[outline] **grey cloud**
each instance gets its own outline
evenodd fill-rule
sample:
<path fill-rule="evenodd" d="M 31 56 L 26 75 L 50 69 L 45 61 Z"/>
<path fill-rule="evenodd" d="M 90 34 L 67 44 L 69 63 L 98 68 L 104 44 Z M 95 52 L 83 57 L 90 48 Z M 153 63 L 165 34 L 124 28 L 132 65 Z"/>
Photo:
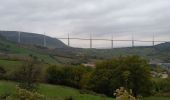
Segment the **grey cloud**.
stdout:
<path fill-rule="evenodd" d="M 170 0 L 0 0 L 0 25 L 1 29 L 10 30 L 17 30 L 35 32 L 41 33 L 45 32 L 52 36 L 56 36 L 65 35 L 66 33 L 70 33 L 73 35 L 87 34 L 92 33 L 96 36 L 100 37 L 113 34 L 114 33 L 118 33 L 122 36 L 128 34 L 135 33 L 133 34 L 140 35 L 153 34 L 153 32 L 161 34 L 167 34 L 170 38 L 170 32 L 169 34 L 170 28 L 170 12 L 168 11 L 170 8 Z"/>

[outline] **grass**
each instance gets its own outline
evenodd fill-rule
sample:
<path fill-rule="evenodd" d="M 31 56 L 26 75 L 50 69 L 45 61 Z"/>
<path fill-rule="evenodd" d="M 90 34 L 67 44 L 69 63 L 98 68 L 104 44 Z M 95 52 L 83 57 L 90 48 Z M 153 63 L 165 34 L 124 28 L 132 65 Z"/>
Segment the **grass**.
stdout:
<path fill-rule="evenodd" d="M 170 100 L 170 97 L 149 97 L 148 98 L 144 98 L 141 100 Z"/>
<path fill-rule="evenodd" d="M 39 59 L 43 59 L 44 61 L 44 62 L 52 64 L 58 64 L 58 62 L 47 54 L 46 53 L 42 53 L 30 47 L 29 49 L 27 48 L 25 48 L 14 43 L 1 39 L 0 40 L 0 52 L 2 50 L 4 52 L 8 52 L 10 54 L 14 54 L 21 55 L 26 57 L 30 55 L 31 54 L 35 56 Z"/>
<path fill-rule="evenodd" d="M 98 96 L 87 94 L 81 94 L 80 95 L 79 90 L 68 87 L 62 86 L 57 86 L 45 84 L 41 84 L 39 89 L 40 93 L 41 93 L 51 98 L 57 98 L 57 97 L 63 100 L 64 100 L 64 98 L 71 96 L 75 99 L 73 100 L 105 100 L 103 99 L 108 100 L 113 100 L 113 98 L 110 98 Z"/>
<path fill-rule="evenodd" d="M 13 70 L 23 65 L 23 62 L 21 61 L 14 61 L 4 60 L 0 60 L 0 66 L 1 66 L 7 70 L 10 71 L 8 70 Z"/>
<path fill-rule="evenodd" d="M 56 100 L 56 98 L 58 98 L 62 100 L 63 100 L 67 97 L 68 97 L 72 96 L 74 99 L 75 100 L 113 100 L 113 98 L 103 97 L 95 95 L 87 94 L 81 94 L 80 95 L 79 90 L 73 88 L 62 86 L 56 85 L 44 84 L 40 84 L 38 89 L 38 93 L 39 92 L 44 95 L 48 97 L 49 99 L 50 100 Z M 15 91 L 15 85 L 18 83 L 7 81 L 0 81 L 0 95 L 4 94 L 5 93 L 15 93 L 16 89 Z"/>
<path fill-rule="evenodd" d="M 80 94 L 79 91 L 79 90 L 72 88 L 64 86 L 55 85 L 45 84 L 40 84 L 38 89 L 38 93 L 39 92 L 44 95 L 48 97 L 49 99 L 50 100 L 54 100 L 58 98 L 62 100 L 63 100 L 67 97 L 71 96 L 75 99 L 73 100 L 115 100 L 114 98 L 104 97 L 103 97 L 99 95 L 84 94 Z M 0 81 L 0 95 L 1 95 L 5 93 L 15 93 L 15 85 L 18 83 L 7 81 Z M 143 98 L 139 100 L 170 100 L 170 97 L 146 97 L 148 98 Z"/>
<path fill-rule="evenodd" d="M 5 93 L 14 93 L 15 89 L 15 83 L 6 81 L 0 81 L 0 95 L 4 94 Z"/>

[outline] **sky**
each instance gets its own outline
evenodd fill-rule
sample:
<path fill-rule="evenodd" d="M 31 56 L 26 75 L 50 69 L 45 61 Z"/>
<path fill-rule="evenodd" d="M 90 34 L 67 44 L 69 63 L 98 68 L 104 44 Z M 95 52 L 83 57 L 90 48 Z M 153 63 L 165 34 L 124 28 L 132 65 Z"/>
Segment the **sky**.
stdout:
<path fill-rule="evenodd" d="M 31 32 L 42 34 L 45 32 L 47 36 L 58 37 L 67 37 L 68 32 L 71 37 L 78 37 L 89 38 L 91 33 L 93 38 L 106 38 L 110 39 L 113 34 L 114 39 L 131 39 L 133 33 L 135 39 L 146 40 L 152 40 L 153 33 L 155 35 L 155 39 L 160 40 L 170 40 L 170 0 L 0 0 L 0 30 L 20 31 Z M 82 41 L 78 41 L 74 40 L 71 45 L 81 47 L 88 47 L 89 43 Z M 107 41 L 98 41 L 94 42 L 94 46 L 103 48 L 103 45 L 108 48 L 110 45 L 110 43 L 104 43 Z M 120 46 L 127 46 L 131 43 L 115 43 L 115 45 Z M 146 43 L 143 45 L 151 45 Z"/>

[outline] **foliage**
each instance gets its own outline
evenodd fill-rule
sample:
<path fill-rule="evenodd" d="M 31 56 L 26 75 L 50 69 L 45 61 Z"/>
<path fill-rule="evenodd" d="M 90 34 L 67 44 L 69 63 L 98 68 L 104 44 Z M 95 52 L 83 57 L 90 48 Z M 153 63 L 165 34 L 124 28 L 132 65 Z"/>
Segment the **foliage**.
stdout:
<path fill-rule="evenodd" d="M 160 96 L 170 96 L 170 78 L 166 78 L 168 79 L 161 79 L 153 80 L 152 85 L 153 83 L 153 91 L 155 95 Z"/>
<path fill-rule="evenodd" d="M 86 74 L 91 72 L 91 69 L 90 68 L 86 68 L 82 66 L 68 67 L 60 67 L 60 68 L 56 66 L 50 66 L 47 70 L 47 80 L 49 83 L 58 84 L 65 85 L 73 87 L 80 88 L 85 87 L 85 84 L 83 83 L 86 83 L 84 78 L 87 76 L 85 76 Z"/>
<path fill-rule="evenodd" d="M 132 90 L 130 90 L 130 94 L 124 87 L 120 87 L 120 89 L 116 89 L 116 92 L 113 94 L 116 96 L 116 100 L 136 100 L 135 97 L 132 96 Z"/>
<path fill-rule="evenodd" d="M 107 60 L 102 62 L 97 63 L 96 68 L 94 69 L 84 67 L 80 66 L 76 67 L 64 67 L 50 66 L 47 70 L 47 79 L 49 83 L 65 85 L 78 88 L 92 90 L 98 93 L 105 94 L 111 96 L 112 96 L 112 94 L 116 88 L 121 86 L 132 89 L 134 92 L 134 96 L 141 95 L 147 96 L 145 95 L 150 95 L 151 91 L 151 83 L 150 79 L 151 77 L 150 73 L 150 69 L 147 61 L 137 56 L 129 56 L 127 57 L 123 57 L 115 58 L 111 60 Z"/>
<path fill-rule="evenodd" d="M 41 68 L 35 60 L 31 60 L 27 62 L 25 62 L 25 64 L 18 69 L 15 73 L 14 76 L 15 74 L 14 78 L 20 83 L 19 86 L 25 89 L 34 91 L 36 89 L 37 83 L 40 79 L 41 72 Z"/>
<path fill-rule="evenodd" d="M 150 72 L 149 66 L 146 60 L 143 59 L 137 56 L 130 56 L 126 57 L 123 57 L 115 58 L 111 60 L 104 61 L 97 64 L 96 69 L 92 75 L 90 82 L 91 86 L 91 90 L 92 89 L 97 92 L 106 94 L 111 96 L 114 91 L 112 91 L 118 88 L 116 87 L 120 87 L 122 86 L 127 88 L 132 89 L 135 96 L 140 95 L 149 95 L 151 91 Z"/>
<path fill-rule="evenodd" d="M 25 89 L 21 89 L 20 87 L 16 86 L 16 91 L 17 89 L 16 95 L 12 95 L 7 97 L 6 100 L 46 100 L 45 96 L 40 94 L 36 92 L 31 92 Z"/>

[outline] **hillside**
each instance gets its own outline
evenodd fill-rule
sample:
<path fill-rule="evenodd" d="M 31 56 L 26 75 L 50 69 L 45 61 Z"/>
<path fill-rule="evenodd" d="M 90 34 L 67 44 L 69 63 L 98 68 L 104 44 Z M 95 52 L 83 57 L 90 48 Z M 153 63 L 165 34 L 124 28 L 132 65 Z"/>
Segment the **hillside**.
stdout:
<path fill-rule="evenodd" d="M 151 61 L 158 62 L 170 62 L 170 43 L 166 42 L 168 43 L 164 43 L 157 45 L 156 44 L 153 48 L 153 46 L 149 46 L 133 47 L 122 48 L 108 49 L 85 49 L 71 48 L 65 49 L 59 48 L 61 49 L 55 49 L 55 52 L 61 55 L 61 54 L 78 56 L 79 57 L 89 58 L 96 59 L 109 59 L 115 57 L 121 56 L 134 55 L 138 55 L 143 57 Z"/>
<path fill-rule="evenodd" d="M 58 63 L 55 59 L 54 60 L 51 56 L 50 58 L 50 55 L 43 52 L 39 51 L 35 49 L 31 46 L 27 45 L 21 45 L 8 41 L 5 39 L 1 37 L 0 38 L 0 59 L 15 61 L 17 60 L 20 61 L 26 60 L 30 55 L 36 56 L 37 58 L 45 63 L 59 64 Z"/>
<path fill-rule="evenodd" d="M 40 34 L 32 33 L 24 32 L 20 32 L 20 39 L 20 43 L 23 44 L 27 44 L 36 45 L 43 46 L 44 44 L 44 36 Z M 46 37 L 46 44 L 48 48 L 65 48 L 67 47 L 64 43 L 59 40 L 58 39 L 47 36 Z M 19 32 L 15 31 L 0 31 L 0 35 L 4 37 L 8 40 L 15 42 L 18 42 L 18 39 L 19 35 L 18 34 Z"/>
<path fill-rule="evenodd" d="M 151 61 L 162 62 L 169 62 L 170 60 L 170 43 L 163 43 L 150 48 L 149 46 L 145 47 L 122 48 L 108 49 L 92 49 L 70 48 L 61 48 L 51 49 L 40 46 L 34 45 L 17 44 L 19 43 L 9 41 L 5 38 L 1 36 L 0 37 L 0 67 L 7 71 L 6 75 L 13 76 L 13 73 L 19 69 L 24 64 L 26 59 L 27 59 L 31 56 L 34 57 L 41 62 L 37 65 L 41 66 L 43 75 L 41 76 L 44 77 L 46 69 L 51 65 L 55 65 L 53 64 L 60 65 L 56 67 L 60 67 L 64 65 L 70 66 L 71 65 L 78 65 L 83 63 L 96 62 L 96 61 L 109 59 L 113 57 L 131 55 L 139 55 Z M 44 84 L 40 84 L 37 91 L 46 96 L 51 100 L 54 98 L 61 98 L 61 100 L 65 100 L 63 99 L 71 95 L 75 100 L 111 100 L 114 98 L 109 98 L 105 96 L 97 94 L 84 94 L 80 93 L 80 90 L 64 86 L 56 85 Z M 6 93 L 14 93 L 15 91 L 15 87 L 16 83 L 14 82 L 1 80 L 0 83 L 0 96 L 6 95 L 4 94 Z M 169 100 L 169 98 L 163 97 L 150 97 L 146 98 L 142 98 L 141 100 Z M 69 67 L 67 68 L 71 68 L 73 67 Z"/>
<path fill-rule="evenodd" d="M 14 32 L 16 38 L 14 38 L 10 39 L 16 42 L 11 42 L 9 41 L 5 38 L 1 37 L 0 42 L 0 52 L 4 54 L 5 53 L 9 54 L 8 55 L 12 54 L 13 55 L 22 57 L 27 56 L 30 54 L 32 54 L 42 60 L 43 58 L 43 61 L 54 64 L 58 63 L 59 64 L 78 64 L 90 62 L 94 62 L 97 60 L 108 59 L 119 56 L 134 55 L 138 55 L 143 57 L 151 61 L 156 62 L 170 62 L 170 43 L 164 43 L 153 46 L 155 47 L 150 46 L 136 47 L 119 48 L 111 49 L 92 49 L 72 48 L 67 48 L 67 46 L 65 46 L 62 48 L 58 47 L 54 49 L 50 49 L 42 47 L 41 45 L 37 46 L 40 42 L 41 41 L 37 41 L 34 38 L 32 44 L 34 45 L 28 45 L 20 44 L 16 43 L 17 39 L 17 32 Z M 39 34 L 27 33 L 23 33 L 23 35 L 34 36 L 39 36 Z M 7 37 L 7 35 L 9 36 L 14 33 L 10 32 L 2 35 Z M 60 41 L 55 39 L 57 41 L 61 42 L 61 46 L 63 43 Z M 29 40 L 29 37 L 28 39 L 29 43 L 32 39 Z M 50 38 L 48 39 L 54 39 L 52 38 L 48 37 Z M 40 35 L 42 38 L 44 37 Z"/>

